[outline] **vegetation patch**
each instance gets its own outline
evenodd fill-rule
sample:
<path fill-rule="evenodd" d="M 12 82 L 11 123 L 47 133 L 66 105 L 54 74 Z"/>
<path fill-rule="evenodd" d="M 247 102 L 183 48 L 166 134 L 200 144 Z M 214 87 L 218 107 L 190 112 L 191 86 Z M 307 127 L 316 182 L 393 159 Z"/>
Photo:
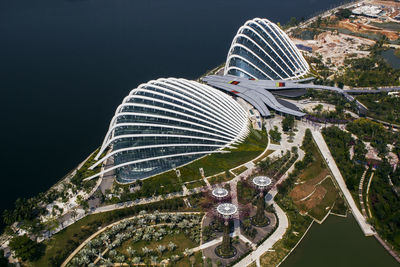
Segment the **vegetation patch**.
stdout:
<path fill-rule="evenodd" d="M 185 184 L 186 188 L 190 189 L 199 188 L 197 187 L 202 187 L 206 186 L 206 183 L 202 180 L 199 180 Z"/>
<path fill-rule="evenodd" d="M 379 94 L 372 94 L 356 96 L 357 100 L 358 100 L 368 108 L 367 115 L 375 119 L 381 120 L 386 122 L 400 125 L 400 108 L 399 110 L 400 102 L 400 98 L 391 96 L 386 93 L 381 93 Z"/>
<path fill-rule="evenodd" d="M 229 181 L 230 180 L 233 178 L 230 172 L 228 171 L 225 172 L 208 178 L 208 180 L 211 185 L 218 184 Z"/>
<path fill-rule="evenodd" d="M 233 174 L 234 172 L 236 176 L 242 173 L 248 169 L 247 167 L 243 165 L 244 166 L 241 166 L 232 170 Z"/>
<path fill-rule="evenodd" d="M 297 208 L 304 214 L 307 214 L 319 221 L 322 221 L 334 205 L 337 200 L 338 202 L 341 198 L 338 190 L 335 186 L 330 175 L 329 169 L 326 165 L 324 160 L 312 138 L 311 133 L 308 129 L 304 139 L 302 148 L 307 152 L 304 160 L 310 162 L 307 164 L 297 164 L 297 170 L 301 170 L 297 177 L 296 184 L 289 194 Z"/>
<path fill-rule="evenodd" d="M 258 164 L 260 162 L 264 160 L 271 154 L 272 154 L 275 150 L 268 149 L 263 155 L 256 160 L 253 161 L 254 164 Z"/>
<path fill-rule="evenodd" d="M 157 210 L 161 211 L 176 210 L 185 210 L 184 202 L 180 197 L 175 199 L 167 200 L 150 204 L 134 206 L 133 207 L 96 214 L 89 215 L 78 221 L 54 235 L 48 240 L 44 242 L 46 249 L 44 255 L 39 259 L 30 263 L 31 266 L 59 266 L 69 254 L 85 240 L 100 228 L 120 219 L 138 214 L 142 210 L 152 211 Z"/>
<path fill-rule="evenodd" d="M 352 138 L 350 133 L 343 131 L 336 127 L 323 128 L 322 133 L 326 142 L 335 161 L 345 181 L 348 188 L 352 193 L 355 202 L 358 202 L 358 189 L 359 181 L 365 169 L 363 165 L 358 164 L 350 158 L 350 152 L 351 146 L 355 144 L 355 140 Z M 360 151 L 361 155 L 356 156 L 360 158 L 365 158 L 365 151 Z"/>
<path fill-rule="evenodd" d="M 70 262 L 69 266 L 89 265 L 97 261 L 101 264 L 107 265 L 116 264 L 136 264 L 157 265 L 163 262 L 168 262 L 175 263 L 186 256 L 190 256 L 194 253 L 189 249 L 199 245 L 200 237 L 200 223 L 202 215 L 198 214 L 166 213 L 153 212 L 151 215 L 141 211 L 138 216 L 120 222 L 112 226 L 88 242 L 73 258 Z M 97 257 L 100 253 L 104 256 L 101 258 Z"/>

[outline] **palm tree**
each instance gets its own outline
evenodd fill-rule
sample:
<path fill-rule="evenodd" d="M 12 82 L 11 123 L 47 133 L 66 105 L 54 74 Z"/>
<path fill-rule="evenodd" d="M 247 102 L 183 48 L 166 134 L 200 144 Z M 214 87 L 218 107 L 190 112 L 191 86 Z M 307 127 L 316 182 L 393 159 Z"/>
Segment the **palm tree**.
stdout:
<path fill-rule="evenodd" d="M 169 250 L 171 251 L 175 250 L 176 246 L 177 247 L 174 243 L 170 241 L 168 245 Z"/>
<path fill-rule="evenodd" d="M 142 248 L 143 253 L 147 256 L 151 251 L 151 249 L 150 249 L 145 246 L 145 247 Z"/>
<path fill-rule="evenodd" d="M 122 264 L 123 264 L 125 260 L 125 256 L 121 255 L 119 255 L 116 257 L 116 261 L 120 263 L 120 266 L 122 266 Z"/>
<path fill-rule="evenodd" d="M 131 257 L 133 257 L 136 252 L 137 251 L 131 248 L 133 247 L 128 247 L 127 250 L 128 255 Z"/>
<path fill-rule="evenodd" d="M 188 248 L 187 247 L 184 251 L 184 254 L 188 256 L 191 256 L 193 254 L 193 250 L 192 250 Z"/>
<path fill-rule="evenodd" d="M 151 256 L 151 260 L 150 258 L 152 264 L 155 265 L 159 264 L 158 263 L 158 257 L 156 256 Z"/>
<path fill-rule="evenodd" d="M 157 249 L 160 254 L 161 256 L 162 254 L 166 249 L 166 247 L 162 245 L 159 245 L 157 248 Z"/>
<path fill-rule="evenodd" d="M 75 219 L 77 215 L 77 213 L 76 208 L 75 208 L 71 210 L 71 216 L 75 222 Z"/>
<path fill-rule="evenodd" d="M 132 263 L 135 264 L 140 264 L 141 260 L 141 258 L 139 257 L 135 257 L 132 259 Z"/>

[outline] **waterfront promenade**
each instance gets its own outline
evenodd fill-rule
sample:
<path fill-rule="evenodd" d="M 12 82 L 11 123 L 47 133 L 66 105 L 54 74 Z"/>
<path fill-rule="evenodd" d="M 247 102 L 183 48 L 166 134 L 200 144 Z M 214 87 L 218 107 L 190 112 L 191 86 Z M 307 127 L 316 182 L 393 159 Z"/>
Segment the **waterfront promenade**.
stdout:
<path fill-rule="evenodd" d="M 364 235 L 369 236 L 375 235 L 375 232 L 371 226 L 366 220 L 362 214 L 359 210 L 351 194 L 346 185 L 343 177 L 340 172 L 320 131 L 318 130 L 312 130 L 312 134 L 316 143 L 318 146 L 321 153 L 325 159 L 327 164 L 331 171 L 337 183 L 345 198 L 347 203 L 351 210 L 356 220 L 363 231 Z"/>

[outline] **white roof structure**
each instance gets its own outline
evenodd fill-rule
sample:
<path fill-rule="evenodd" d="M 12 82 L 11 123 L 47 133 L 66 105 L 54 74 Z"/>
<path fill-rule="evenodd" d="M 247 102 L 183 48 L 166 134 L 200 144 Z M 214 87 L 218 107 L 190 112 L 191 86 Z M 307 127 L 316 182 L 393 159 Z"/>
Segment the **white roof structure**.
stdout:
<path fill-rule="evenodd" d="M 92 169 L 113 156 L 114 166 L 88 178 L 93 178 L 115 169 L 118 183 L 128 183 L 138 179 L 143 179 L 180 166 L 210 153 L 225 153 L 224 148 L 228 148 L 232 145 L 243 141 L 249 132 L 248 126 L 249 122 L 246 111 L 230 96 L 214 88 L 197 82 L 184 79 L 169 78 L 155 80 L 140 85 L 131 91 L 117 108 L 99 152 L 96 157 L 97 162 L 91 167 Z M 108 147 L 112 147 L 112 152 L 102 156 Z"/>
<path fill-rule="evenodd" d="M 214 188 L 216 189 L 212 190 L 212 195 L 215 197 L 219 198 L 223 198 L 227 196 L 228 194 L 228 190 L 227 190 L 223 188 Z"/>
<path fill-rule="evenodd" d="M 231 46 L 229 50 L 226 62 L 224 75 L 230 74 L 236 76 L 255 79 L 274 80 L 285 80 L 298 78 L 306 74 L 309 70 L 309 66 L 303 56 L 286 34 L 275 24 L 266 19 L 256 18 L 246 22 L 238 31 L 232 42 Z"/>
<path fill-rule="evenodd" d="M 217 212 L 222 215 L 222 216 L 227 217 L 234 215 L 237 211 L 237 206 L 231 203 L 224 203 L 217 206 Z"/>
<path fill-rule="evenodd" d="M 268 186 L 272 183 L 272 181 L 269 177 L 265 176 L 257 176 L 253 178 L 253 183 L 257 186 L 261 188 L 264 188 Z"/>
<path fill-rule="evenodd" d="M 356 8 L 352 10 L 353 13 L 357 15 L 362 15 L 370 17 L 379 17 L 379 16 L 383 10 L 380 7 L 371 5 L 364 5 L 366 6 L 361 6 Z"/>

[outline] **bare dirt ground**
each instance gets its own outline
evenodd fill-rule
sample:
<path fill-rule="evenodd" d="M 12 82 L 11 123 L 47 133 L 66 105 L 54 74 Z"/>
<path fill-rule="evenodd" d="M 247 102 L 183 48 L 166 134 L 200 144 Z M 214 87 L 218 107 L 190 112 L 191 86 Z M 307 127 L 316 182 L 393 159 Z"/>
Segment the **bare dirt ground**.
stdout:
<path fill-rule="evenodd" d="M 373 40 L 341 33 L 329 32 L 324 32 L 316 36 L 315 40 L 307 40 L 293 39 L 295 44 L 300 44 L 311 47 L 313 51 L 312 54 L 316 55 L 320 54 L 325 65 L 328 61 L 328 58 L 331 62 L 331 68 L 336 70 L 340 67 L 343 66 L 344 60 L 347 56 L 351 55 L 355 58 L 367 57 L 369 55 L 369 51 L 362 50 L 363 47 L 369 47 L 375 44 L 375 41 Z"/>
<path fill-rule="evenodd" d="M 310 179 L 306 181 L 302 181 L 302 183 L 295 186 L 291 192 L 290 195 L 294 201 L 299 201 L 310 195 L 316 188 L 316 185 L 322 181 L 326 176 L 325 172 L 317 176 L 317 177 Z"/>
<path fill-rule="evenodd" d="M 386 30 L 383 29 L 378 27 L 366 24 L 365 24 L 361 21 L 360 20 L 352 22 L 350 20 L 346 19 L 347 20 L 343 20 L 338 23 L 338 27 L 341 28 L 349 30 L 356 33 L 368 33 L 381 34 L 385 35 L 388 39 L 392 40 L 397 40 L 399 37 L 398 33 L 394 31 Z"/>

